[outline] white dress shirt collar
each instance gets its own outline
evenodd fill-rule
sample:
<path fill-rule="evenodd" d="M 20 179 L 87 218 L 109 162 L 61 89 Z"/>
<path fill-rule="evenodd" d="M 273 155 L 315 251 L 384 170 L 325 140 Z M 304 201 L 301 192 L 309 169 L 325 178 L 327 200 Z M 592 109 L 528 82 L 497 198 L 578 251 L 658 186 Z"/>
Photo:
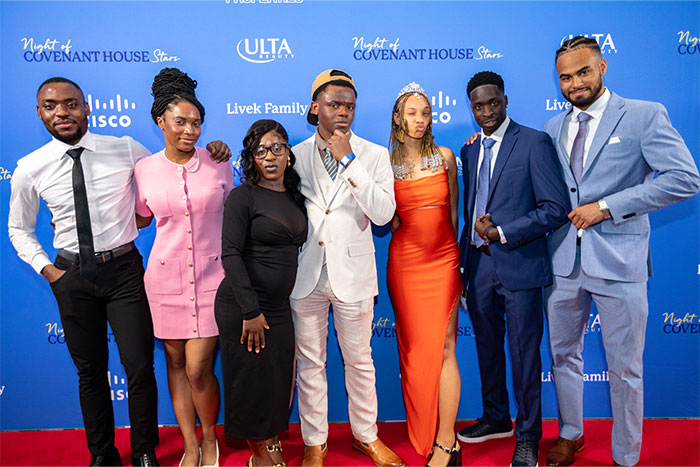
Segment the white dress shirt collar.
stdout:
<path fill-rule="evenodd" d="M 610 91 L 606 87 L 604 92 L 598 99 L 585 110 L 582 110 L 576 107 L 572 106 L 573 110 L 571 116 L 572 120 L 578 122 L 578 115 L 582 112 L 586 113 L 596 120 L 600 120 L 605 109 L 610 99 L 611 95 Z"/>
<path fill-rule="evenodd" d="M 500 143 L 504 137 L 505 133 L 506 132 L 511 120 L 507 115 L 505 119 L 502 123 L 491 135 L 487 136 L 484 134 L 482 129 L 482 148 L 483 146 L 483 140 L 487 138 L 495 139 L 496 143 Z"/>
<path fill-rule="evenodd" d="M 94 152 L 96 149 L 96 144 L 95 139 L 93 134 L 87 131 L 83 136 L 78 143 L 74 145 L 70 145 L 57 139 L 54 137 L 52 137 L 51 145 L 56 151 L 55 157 L 58 161 L 63 157 L 69 149 L 81 147 L 89 151 Z"/>

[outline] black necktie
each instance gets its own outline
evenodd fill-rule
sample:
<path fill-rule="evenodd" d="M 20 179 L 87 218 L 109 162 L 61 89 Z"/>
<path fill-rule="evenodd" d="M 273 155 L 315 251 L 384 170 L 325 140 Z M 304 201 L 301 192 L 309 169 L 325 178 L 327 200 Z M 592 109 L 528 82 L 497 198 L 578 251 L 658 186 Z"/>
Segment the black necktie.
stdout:
<path fill-rule="evenodd" d="M 74 199 L 77 232 L 79 245 L 80 273 L 87 280 L 94 281 L 96 277 L 96 264 L 92 231 L 84 176 L 80 157 L 84 149 L 81 147 L 68 150 L 67 154 L 73 159 L 74 163 L 72 171 L 72 179 Z"/>

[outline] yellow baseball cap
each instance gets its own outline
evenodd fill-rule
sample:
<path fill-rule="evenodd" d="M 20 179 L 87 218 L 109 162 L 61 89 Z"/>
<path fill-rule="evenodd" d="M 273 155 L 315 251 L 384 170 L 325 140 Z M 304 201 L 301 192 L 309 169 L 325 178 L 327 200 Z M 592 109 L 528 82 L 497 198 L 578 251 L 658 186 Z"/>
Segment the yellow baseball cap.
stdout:
<path fill-rule="evenodd" d="M 320 90 L 326 85 L 333 84 L 350 87 L 357 97 L 357 93 L 354 82 L 351 76 L 345 72 L 335 69 L 329 69 L 320 73 L 315 79 L 312 85 L 311 100 L 315 101 Z M 307 121 L 313 125 L 318 125 L 318 116 L 311 113 L 311 107 L 309 107 L 309 111 L 307 113 Z"/>

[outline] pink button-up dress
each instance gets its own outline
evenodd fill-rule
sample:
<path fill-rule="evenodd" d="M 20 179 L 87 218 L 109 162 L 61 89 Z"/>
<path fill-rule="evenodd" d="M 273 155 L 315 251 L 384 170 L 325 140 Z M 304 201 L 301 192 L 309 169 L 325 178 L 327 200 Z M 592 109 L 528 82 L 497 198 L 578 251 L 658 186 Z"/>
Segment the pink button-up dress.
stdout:
<path fill-rule="evenodd" d="M 149 257 L 144 280 L 152 316 L 155 336 L 162 339 L 185 339 L 218 336 L 218 331 L 214 316 L 214 300 L 218 286 L 224 276 L 221 260 L 221 237 L 224 201 L 233 187 L 233 175 L 231 163 L 215 163 L 206 149 L 196 148 L 195 155 L 184 165 L 175 164 L 167 159 L 162 151 L 138 161 L 135 167 L 136 201 L 136 213 L 144 217 L 154 216 L 156 220 L 156 237 Z"/>

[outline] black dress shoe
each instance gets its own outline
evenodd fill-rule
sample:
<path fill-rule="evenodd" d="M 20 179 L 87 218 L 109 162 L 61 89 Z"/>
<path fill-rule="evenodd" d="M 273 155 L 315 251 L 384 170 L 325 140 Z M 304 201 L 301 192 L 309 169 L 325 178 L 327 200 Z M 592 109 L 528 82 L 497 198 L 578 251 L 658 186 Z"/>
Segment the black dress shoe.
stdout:
<path fill-rule="evenodd" d="M 145 467 L 160 466 L 157 459 L 155 453 L 152 451 L 150 451 L 145 453 L 140 456 L 132 455 L 131 460 L 131 465 L 137 467 Z"/>
<path fill-rule="evenodd" d="M 92 455 L 89 466 L 107 466 L 111 467 L 118 466 L 122 466 L 120 455 L 117 449 L 113 448 L 111 452 L 101 455 Z"/>
<path fill-rule="evenodd" d="M 469 443 L 477 443 L 497 438 L 503 438 L 512 436 L 514 434 L 512 423 L 509 419 L 501 423 L 492 425 L 480 418 L 477 422 L 459 431 L 457 435 L 457 439 L 462 442 Z"/>
<path fill-rule="evenodd" d="M 528 467 L 538 467 L 539 442 L 522 438 L 518 438 L 516 441 L 516 445 L 513 456 L 511 466 Z"/>

